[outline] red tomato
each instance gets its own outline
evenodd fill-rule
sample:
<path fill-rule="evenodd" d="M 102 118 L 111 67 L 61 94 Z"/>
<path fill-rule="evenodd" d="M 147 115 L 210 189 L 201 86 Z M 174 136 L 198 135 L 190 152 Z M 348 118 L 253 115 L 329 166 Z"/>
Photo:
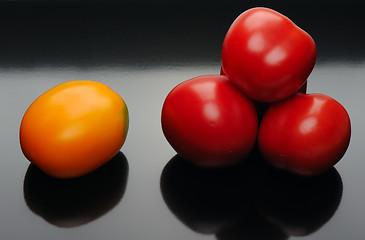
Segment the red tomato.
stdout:
<path fill-rule="evenodd" d="M 255 143 L 257 135 L 258 126 L 258 122 L 256 110 L 252 101 L 250 100 L 224 76 L 218 75 L 208 75 L 194 78 L 186 81 L 178 85 L 170 92 L 166 98 L 162 109 L 161 120 L 163 133 L 170 144 L 179 154 L 187 160 L 197 165 L 204 166 L 223 166 L 233 164 L 242 160 L 249 154 Z"/>
<path fill-rule="evenodd" d="M 351 132 L 351 125 L 349 115 L 343 106 L 331 97 L 321 94 L 306 94 L 299 93 L 287 99 L 277 103 L 272 104 L 263 117 L 260 127 L 258 137 L 258 142 L 260 150 L 264 158 L 276 167 L 283 168 L 295 173 L 305 175 L 316 175 L 324 172 L 337 163 L 344 155 L 349 145 Z"/>
<path fill-rule="evenodd" d="M 22 150 L 26 158 L 46 173 L 56 178 L 70 178 L 82 176 L 96 169 L 108 161 L 119 152 L 126 138 L 129 120 L 127 106 L 120 96 L 107 86 L 99 82 L 87 81 L 69 81 L 50 89 L 35 100 L 26 111 L 23 117 L 20 128 L 20 142 Z"/>
<path fill-rule="evenodd" d="M 291 20 L 279 13 L 273 10 L 265 8 L 252 8 L 242 13 L 233 23 L 229 29 L 225 37 L 222 48 L 222 72 L 248 96 L 258 101 L 267 102 L 272 102 L 281 100 L 295 93 L 304 83 L 311 72 L 315 64 L 317 52 L 315 43 L 310 35 L 294 24 Z"/>
<path fill-rule="evenodd" d="M 267 109 L 269 107 L 270 103 L 262 102 L 258 101 L 254 101 L 257 111 L 259 119 L 260 120 Z M 304 82 L 304 83 L 298 91 L 299 92 L 303 93 L 307 93 L 307 81 Z M 226 76 L 224 72 L 223 68 L 221 65 L 220 71 L 220 75 L 222 75 Z"/>

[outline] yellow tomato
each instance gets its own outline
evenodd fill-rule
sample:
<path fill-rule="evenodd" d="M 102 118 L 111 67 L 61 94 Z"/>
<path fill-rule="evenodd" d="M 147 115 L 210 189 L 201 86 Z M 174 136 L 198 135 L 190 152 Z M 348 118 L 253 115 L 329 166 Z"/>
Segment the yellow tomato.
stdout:
<path fill-rule="evenodd" d="M 73 178 L 87 174 L 103 165 L 119 152 L 125 141 L 128 132 L 129 118 L 127 106 L 121 97 L 106 85 L 98 82 L 81 80 L 65 82 L 49 90 L 36 99 L 25 112 L 20 127 L 20 144 L 25 157 L 46 173 L 56 178 Z"/>

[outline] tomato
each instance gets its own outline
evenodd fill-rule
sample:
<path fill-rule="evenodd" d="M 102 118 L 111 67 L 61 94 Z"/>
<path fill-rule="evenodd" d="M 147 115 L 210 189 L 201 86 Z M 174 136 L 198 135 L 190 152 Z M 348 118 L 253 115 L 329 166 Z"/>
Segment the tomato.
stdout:
<path fill-rule="evenodd" d="M 317 53 L 316 46 L 314 41 L 309 34 L 294 24 L 290 19 L 271 9 L 259 7 L 250 9 L 238 16 L 227 31 L 222 47 L 222 53 L 221 57 L 222 67 L 221 71 L 249 97 L 255 100 L 263 102 L 272 102 L 281 100 L 294 94 L 304 84 L 311 72 L 315 64 Z"/>
<path fill-rule="evenodd" d="M 323 173 L 338 162 L 344 155 L 349 145 L 351 133 L 351 124 L 349 116 L 347 112 L 343 106 L 331 97 L 321 94 L 307 94 L 297 93 L 297 94 L 283 101 L 272 104 L 263 116 L 260 126 L 258 136 L 258 144 L 263 157 L 270 163 L 277 167 L 282 168 L 295 173 L 305 175 L 315 175 Z"/>
<path fill-rule="evenodd" d="M 90 81 L 70 81 L 61 84 L 49 90 L 36 99 L 29 107 L 23 117 L 20 127 L 20 144 L 25 157 L 46 173 L 56 178 L 73 178 L 87 174 L 103 165 L 119 152 L 125 141 L 129 122 L 127 106 L 121 97 L 106 85 L 98 82 Z"/>
<path fill-rule="evenodd" d="M 224 76 L 220 75 L 204 75 L 183 82 L 178 85 L 169 93 L 164 102 L 161 115 L 162 130 L 167 140 L 174 149 L 184 158 L 194 164 L 207 167 L 216 167 L 230 165 L 238 162 L 242 160 L 249 154 L 255 143 L 258 129 L 258 120 L 256 110 L 252 101 L 249 99 Z"/>
<path fill-rule="evenodd" d="M 262 102 L 258 101 L 254 101 L 257 111 L 259 119 L 260 120 L 270 104 L 271 103 Z M 307 93 L 307 81 L 305 81 L 303 85 L 302 84 L 301 88 L 296 92 Z M 224 70 L 222 66 L 221 65 L 220 71 L 220 75 L 222 75 L 226 76 L 224 72 Z"/>

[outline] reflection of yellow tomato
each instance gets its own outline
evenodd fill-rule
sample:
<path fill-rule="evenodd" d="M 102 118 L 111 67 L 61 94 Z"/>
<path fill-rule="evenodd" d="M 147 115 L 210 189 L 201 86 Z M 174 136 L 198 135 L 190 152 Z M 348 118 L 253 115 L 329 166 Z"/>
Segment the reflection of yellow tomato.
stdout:
<path fill-rule="evenodd" d="M 107 86 L 98 82 L 80 80 L 82 81 L 70 81 L 59 85 L 47 91 L 32 103 L 24 115 L 20 127 L 20 144 L 23 152 L 27 159 L 49 175 L 59 178 L 71 178 L 84 175 L 96 169 L 104 164 L 117 154 L 124 143 L 128 131 L 129 119 L 127 106 L 121 97 Z"/>

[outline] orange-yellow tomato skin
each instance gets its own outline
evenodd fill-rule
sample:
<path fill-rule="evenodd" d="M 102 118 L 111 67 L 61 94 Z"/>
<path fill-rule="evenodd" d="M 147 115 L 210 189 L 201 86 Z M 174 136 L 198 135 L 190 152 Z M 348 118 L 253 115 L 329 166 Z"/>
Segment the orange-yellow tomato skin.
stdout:
<path fill-rule="evenodd" d="M 65 82 L 49 90 L 36 99 L 30 106 L 24 114 L 19 131 L 21 148 L 26 158 L 46 173 L 56 178 L 72 178 L 81 176 L 91 172 L 106 163 L 120 150 L 124 143 L 128 132 L 129 120 L 128 109 L 123 99 L 105 84 L 92 81 L 81 80 Z"/>

